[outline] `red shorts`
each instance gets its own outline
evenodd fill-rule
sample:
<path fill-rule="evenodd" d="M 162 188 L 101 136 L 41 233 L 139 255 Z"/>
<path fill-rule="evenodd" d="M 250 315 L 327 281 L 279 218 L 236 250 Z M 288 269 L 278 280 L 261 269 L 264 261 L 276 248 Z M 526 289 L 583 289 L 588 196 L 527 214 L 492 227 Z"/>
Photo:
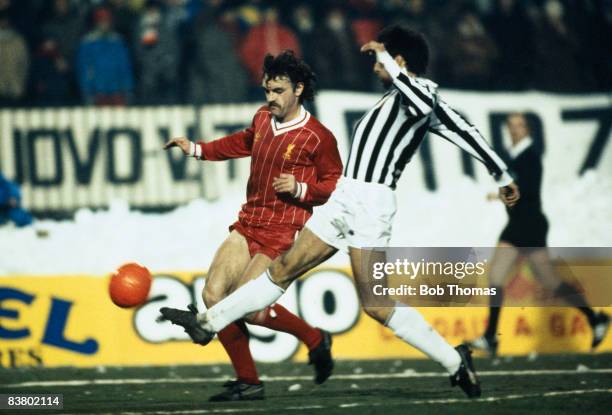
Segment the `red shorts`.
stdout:
<path fill-rule="evenodd" d="M 259 253 L 263 254 L 272 259 L 274 259 L 290 248 L 295 240 L 296 235 L 299 229 L 291 225 L 277 225 L 257 226 L 247 225 L 237 221 L 229 227 L 230 232 L 234 229 L 246 238 L 250 255 L 252 257 Z"/>

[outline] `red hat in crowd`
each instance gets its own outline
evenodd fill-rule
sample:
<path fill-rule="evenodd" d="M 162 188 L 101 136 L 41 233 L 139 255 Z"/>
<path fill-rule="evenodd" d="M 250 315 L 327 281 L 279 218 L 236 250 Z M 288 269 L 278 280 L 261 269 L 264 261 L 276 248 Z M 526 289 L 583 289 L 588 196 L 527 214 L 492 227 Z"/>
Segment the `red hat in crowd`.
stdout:
<path fill-rule="evenodd" d="M 93 18 L 94 22 L 98 23 L 103 22 L 108 22 L 112 20 L 112 16 L 111 11 L 105 8 L 98 8 L 94 13 Z"/>

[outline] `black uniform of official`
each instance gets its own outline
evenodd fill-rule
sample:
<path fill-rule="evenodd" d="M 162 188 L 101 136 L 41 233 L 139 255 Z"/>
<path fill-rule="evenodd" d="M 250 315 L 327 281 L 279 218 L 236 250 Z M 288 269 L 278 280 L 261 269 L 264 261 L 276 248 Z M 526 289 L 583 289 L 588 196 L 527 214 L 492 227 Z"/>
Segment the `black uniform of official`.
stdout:
<path fill-rule="evenodd" d="M 506 208 L 509 220 L 500 237 L 500 241 L 505 241 L 517 247 L 543 247 L 547 245 L 548 222 L 542 210 L 541 201 L 542 167 L 541 155 L 531 144 L 510 160 L 509 168 L 519 188 L 521 197 L 514 207 Z"/>

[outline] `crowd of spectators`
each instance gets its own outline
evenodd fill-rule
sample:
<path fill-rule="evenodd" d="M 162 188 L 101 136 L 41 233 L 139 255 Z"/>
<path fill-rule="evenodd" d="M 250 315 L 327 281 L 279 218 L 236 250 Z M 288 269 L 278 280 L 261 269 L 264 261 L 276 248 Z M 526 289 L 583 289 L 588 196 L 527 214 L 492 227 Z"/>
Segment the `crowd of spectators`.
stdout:
<path fill-rule="evenodd" d="M 432 51 L 428 76 L 447 88 L 478 90 L 540 90 L 556 92 L 609 91 L 612 87 L 612 2 L 608 0 L 330 0 L 304 1 L 176 0 L 0 0 L 0 106 L 121 105 L 188 104 L 240 102 L 261 98 L 260 85 L 261 64 L 265 53 L 277 53 L 289 47 L 305 58 L 317 74 L 320 89 L 371 91 L 380 88 L 371 71 L 373 59 L 359 53 L 359 46 L 372 38 L 387 24 L 403 24 L 423 32 L 428 38 Z"/>

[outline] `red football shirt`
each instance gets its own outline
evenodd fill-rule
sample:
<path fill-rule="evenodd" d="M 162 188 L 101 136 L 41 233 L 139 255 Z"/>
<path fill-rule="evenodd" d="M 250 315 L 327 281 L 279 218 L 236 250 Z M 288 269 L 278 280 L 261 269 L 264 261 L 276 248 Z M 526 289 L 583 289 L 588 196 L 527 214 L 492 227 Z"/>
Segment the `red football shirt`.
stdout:
<path fill-rule="evenodd" d="M 208 143 L 198 142 L 198 152 L 204 160 L 223 160 L 251 156 L 251 166 L 247 189 L 247 199 L 238 216 L 242 224 L 257 226 L 276 224 L 293 225 L 301 229 L 312 213 L 312 207 L 325 203 L 335 188 L 336 183 L 342 172 L 342 165 L 335 138 L 331 132 L 326 128 L 307 111 L 302 108 L 298 117 L 286 123 L 278 123 L 267 108 L 263 106 L 257 111 L 249 128 Z M 296 197 L 286 193 L 276 193 L 272 186 L 272 180 L 282 173 L 292 174 L 302 185 L 302 192 Z"/>

